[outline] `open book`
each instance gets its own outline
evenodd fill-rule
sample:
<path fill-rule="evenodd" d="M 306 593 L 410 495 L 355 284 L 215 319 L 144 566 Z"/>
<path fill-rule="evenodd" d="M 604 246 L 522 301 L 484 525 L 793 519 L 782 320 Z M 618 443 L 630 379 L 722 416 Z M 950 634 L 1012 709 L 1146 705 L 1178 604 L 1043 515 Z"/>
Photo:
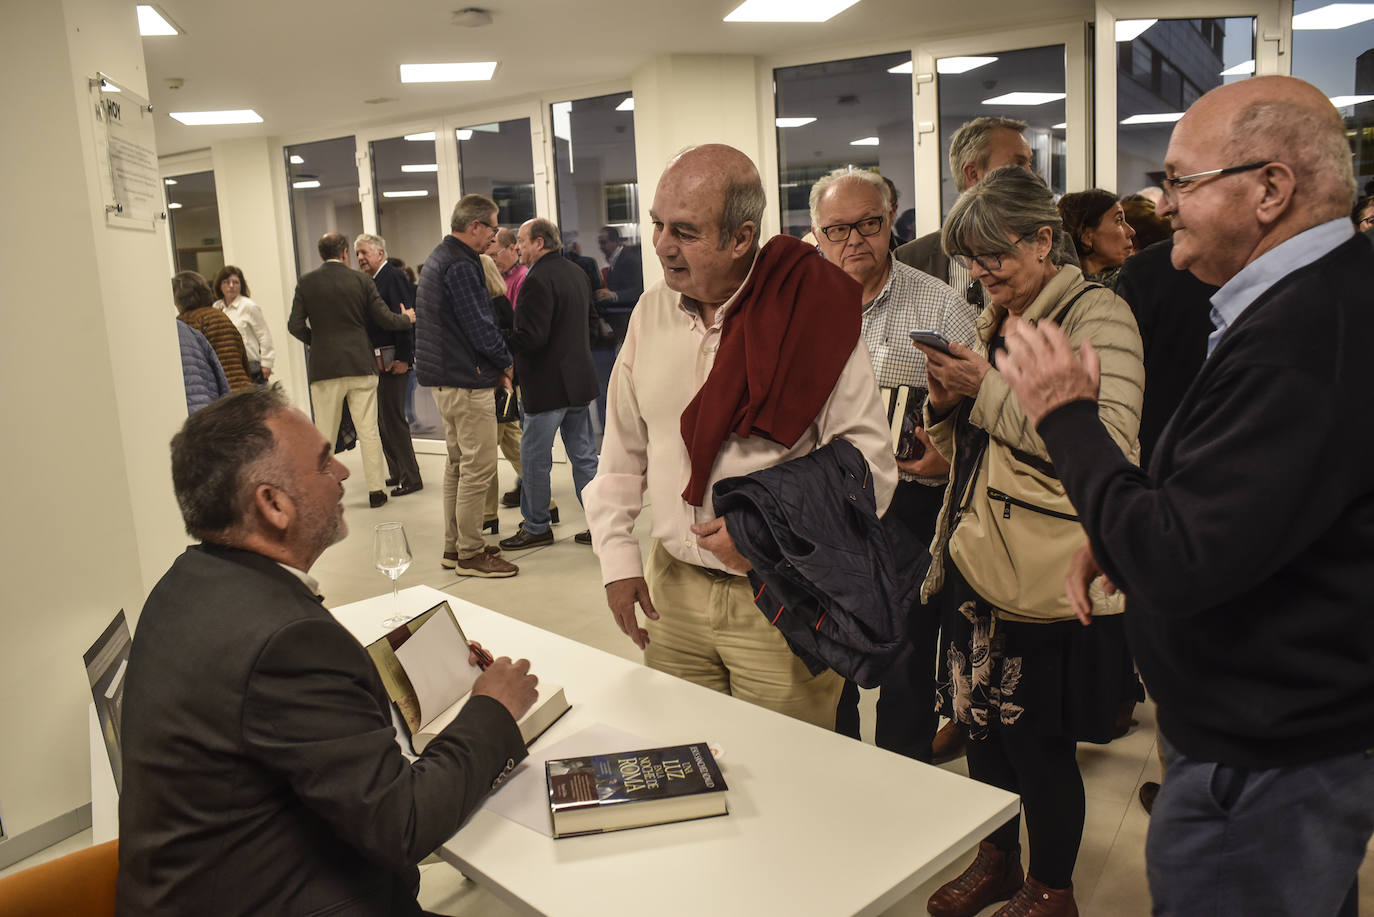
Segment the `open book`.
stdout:
<path fill-rule="evenodd" d="M 417 755 L 456 717 L 470 697 L 472 688 L 481 672 L 481 667 L 469 663 L 469 643 L 447 602 L 441 602 L 367 647 L 390 698 L 394 702 L 409 733 L 414 751 Z M 517 723 L 527 746 L 552 725 L 569 707 L 562 686 L 540 681 L 537 701 Z"/>

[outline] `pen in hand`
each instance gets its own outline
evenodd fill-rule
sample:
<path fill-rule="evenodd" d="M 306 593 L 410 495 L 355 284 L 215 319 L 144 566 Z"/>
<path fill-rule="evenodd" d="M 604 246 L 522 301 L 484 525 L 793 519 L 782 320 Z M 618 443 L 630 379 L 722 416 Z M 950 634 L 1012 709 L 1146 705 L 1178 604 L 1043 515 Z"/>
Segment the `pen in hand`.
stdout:
<path fill-rule="evenodd" d="M 491 665 L 494 660 L 492 656 L 478 644 L 474 643 L 469 643 L 470 651 L 477 657 L 477 664 L 480 669 L 484 671 Z"/>

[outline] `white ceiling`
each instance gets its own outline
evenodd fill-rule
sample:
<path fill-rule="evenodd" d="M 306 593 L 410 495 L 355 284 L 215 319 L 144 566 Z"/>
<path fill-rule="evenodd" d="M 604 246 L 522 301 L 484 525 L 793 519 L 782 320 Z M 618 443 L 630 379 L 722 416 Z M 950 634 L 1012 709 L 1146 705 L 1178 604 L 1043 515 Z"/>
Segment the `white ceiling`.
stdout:
<path fill-rule="evenodd" d="M 158 112 L 157 141 L 161 155 L 202 148 L 225 138 L 292 135 L 472 109 L 567 87 L 618 82 L 628 88 L 630 74 L 651 57 L 664 54 L 735 54 L 785 56 L 852 46 L 874 51 L 907 48 L 921 37 L 1003 29 L 1025 22 L 1028 14 L 1042 21 L 1092 9 L 1085 0 L 1042 0 L 1033 7 L 1010 0 L 985 0 L 977 5 L 978 20 L 968 19 L 969 6 L 959 0 L 863 0 L 824 24 L 724 23 L 722 19 L 739 0 L 471 0 L 492 12 L 493 24 L 476 30 L 450 24 L 452 14 L 465 0 L 392 0 L 387 4 L 354 0 L 324 2 L 157 0 L 159 6 L 186 32 L 181 36 L 143 38 L 151 101 Z M 484 83 L 400 84 L 398 64 L 498 59 L 495 79 Z M 261 125 L 186 127 L 165 116 L 170 111 L 253 108 L 265 119 Z M 168 89 L 165 79 L 184 79 L 181 90 Z M 366 104 L 381 97 L 395 101 Z"/>

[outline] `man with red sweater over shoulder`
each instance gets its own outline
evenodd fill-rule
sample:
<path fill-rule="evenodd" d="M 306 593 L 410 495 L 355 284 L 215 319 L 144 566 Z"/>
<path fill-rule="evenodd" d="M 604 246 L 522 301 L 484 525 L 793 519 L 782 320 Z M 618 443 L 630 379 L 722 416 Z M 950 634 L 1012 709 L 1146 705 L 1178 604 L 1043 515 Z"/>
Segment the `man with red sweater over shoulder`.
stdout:
<path fill-rule="evenodd" d="M 808 245 L 782 235 L 760 248 L 758 235 L 766 199 L 758 171 L 745 154 L 728 146 L 711 144 L 691 148 L 672 159 L 659 181 L 650 211 L 654 244 L 665 278 L 647 288 L 633 313 L 611 379 L 604 441 L 597 476 L 583 493 L 588 521 L 612 613 L 621 630 L 644 652 L 648 666 L 830 729 L 843 680 L 829 669 L 813 677 L 755 605 L 746 575 L 750 567 L 711 506 L 710 486 L 722 478 L 751 473 L 804 455 L 839 437 L 852 442 L 869 461 L 879 515 L 886 510 L 897 480 L 888 427 L 859 327 L 860 287 Z M 653 508 L 652 546 L 646 569 L 633 530 L 647 492 Z M 648 619 L 641 628 L 636 604 Z"/>

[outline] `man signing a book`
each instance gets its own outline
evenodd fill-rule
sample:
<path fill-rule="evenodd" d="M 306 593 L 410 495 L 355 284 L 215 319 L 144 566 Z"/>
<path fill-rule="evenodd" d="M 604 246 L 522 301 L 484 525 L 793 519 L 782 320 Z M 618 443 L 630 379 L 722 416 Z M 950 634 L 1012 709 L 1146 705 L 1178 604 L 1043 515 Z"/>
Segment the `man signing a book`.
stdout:
<path fill-rule="evenodd" d="M 478 679 L 463 712 L 410 764 L 399 751 L 387 695 L 366 650 L 327 612 L 309 569 L 326 548 L 343 537 L 342 481 L 349 475 L 313 424 L 275 389 L 256 389 L 220 400 L 190 417 L 171 443 L 173 484 L 188 533 L 202 542 L 187 548 L 153 589 L 138 620 L 126 678 L 117 914 L 135 915 L 328 913 L 354 915 L 419 914 L 417 862 L 449 838 L 489 791 L 501 783 L 527 753 L 515 722 L 536 700 L 536 681 L 526 660 L 497 659 Z"/>

